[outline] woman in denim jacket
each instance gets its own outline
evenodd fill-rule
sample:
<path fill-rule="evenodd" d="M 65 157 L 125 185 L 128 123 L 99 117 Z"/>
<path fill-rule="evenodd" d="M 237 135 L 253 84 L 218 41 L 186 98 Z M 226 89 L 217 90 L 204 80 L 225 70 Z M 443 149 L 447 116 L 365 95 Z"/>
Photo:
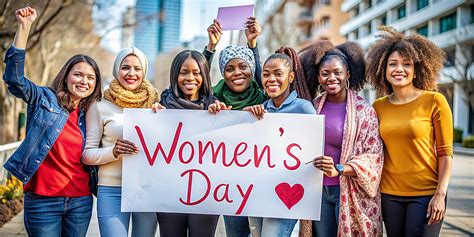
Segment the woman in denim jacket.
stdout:
<path fill-rule="evenodd" d="M 18 23 L 18 28 L 12 45 L 8 50 L 5 58 L 6 70 L 3 78 L 10 92 L 27 103 L 27 136 L 20 146 L 4 165 L 6 169 L 25 184 L 24 212 L 25 226 L 29 236 L 85 236 L 88 228 L 92 209 L 92 198 L 89 186 L 89 174 L 81 161 L 81 156 L 85 141 L 85 112 L 91 103 L 100 98 L 101 78 L 99 68 L 93 59 L 85 55 L 76 55 L 68 60 L 54 80 L 51 87 L 38 86 L 24 76 L 25 49 L 30 28 L 37 16 L 36 10 L 30 7 L 25 7 L 14 12 Z"/>

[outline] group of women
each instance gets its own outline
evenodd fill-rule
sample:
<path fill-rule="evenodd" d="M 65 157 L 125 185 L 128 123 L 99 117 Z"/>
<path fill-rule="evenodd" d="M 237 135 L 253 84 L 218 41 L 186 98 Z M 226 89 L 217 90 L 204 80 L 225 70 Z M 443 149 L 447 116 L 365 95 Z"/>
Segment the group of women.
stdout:
<path fill-rule="evenodd" d="M 447 190 L 452 160 L 452 115 L 446 99 L 436 91 L 436 84 L 444 59 L 444 52 L 425 38 L 416 34 L 406 35 L 384 26 L 379 38 L 366 55 L 357 43 L 349 42 L 336 46 L 327 41 L 317 41 L 296 53 L 292 48 L 281 47 L 261 65 L 256 40 L 262 30 L 254 17 L 248 19 L 245 32 L 248 42 L 247 46 L 228 46 L 219 54 L 219 67 L 223 78 L 212 88 L 209 72 L 209 66 L 222 33 L 220 23 L 216 20 L 208 27 L 209 43 L 202 53 L 186 49 L 175 56 L 171 66 L 169 88 L 160 93 L 146 80 L 148 69 L 145 53 L 134 47 L 126 48 L 119 52 L 114 62 L 113 73 L 114 78 L 102 96 L 100 71 L 94 60 L 86 55 L 76 55 L 65 64 L 50 87 L 37 86 L 24 76 L 25 50 L 30 28 L 37 16 L 35 9 L 28 7 L 15 11 L 18 28 L 12 45 L 5 55 L 6 70 L 3 79 L 11 93 L 25 101 L 28 107 L 27 136 L 21 145 L 4 166 L 12 174 L 25 183 L 25 226 L 30 236 L 85 236 L 91 218 L 93 186 L 89 176 L 98 170 L 97 211 L 101 236 L 128 236 L 130 219 L 132 220 L 131 236 L 154 236 L 159 223 L 160 236 L 214 236 L 219 216 L 181 213 L 126 213 L 120 211 L 123 155 L 136 154 L 140 149 L 133 143 L 122 138 L 123 108 L 178 109 L 205 110 L 215 114 L 228 109 L 247 111 L 264 120 L 264 113 L 296 113 L 325 115 L 324 155 L 313 159 L 313 165 L 324 173 L 320 221 L 300 221 L 300 236 L 382 236 L 382 218 L 388 236 L 408 236 L 439 235 L 445 211 Z M 290 236 L 298 220 L 275 218 L 224 216 L 227 236 Z M 370 105 L 356 93 L 369 83 L 388 94 Z"/>

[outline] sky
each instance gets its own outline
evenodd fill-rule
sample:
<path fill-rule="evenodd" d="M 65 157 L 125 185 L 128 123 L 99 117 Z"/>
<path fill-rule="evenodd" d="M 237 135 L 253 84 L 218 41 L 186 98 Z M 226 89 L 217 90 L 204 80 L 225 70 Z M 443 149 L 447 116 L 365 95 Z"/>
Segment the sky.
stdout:
<path fill-rule="evenodd" d="M 181 0 L 182 2 L 181 28 L 180 41 L 191 41 L 194 37 L 199 35 L 207 37 L 207 28 L 217 16 L 218 7 L 254 4 L 255 0 Z M 105 16 L 111 19 L 108 27 L 99 26 L 96 30 L 101 36 L 104 32 L 103 29 L 112 27 L 113 26 L 121 24 L 121 16 L 128 6 L 134 6 L 137 0 L 116 0 L 116 4 L 107 8 L 107 12 L 116 12 L 121 14 L 112 14 L 104 13 L 103 11 L 94 13 L 97 18 L 98 15 L 105 14 L 101 17 Z M 121 30 L 115 30 L 106 34 L 101 42 L 102 46 L 113 52 L 118 52 L 121 47 L 120 43 L 121 35 Z M 227 41 L 226 32 L 224 32 L 221 41 L 225 42 Z"/>
<path fill-rule="evenodd" d="M 192 40 L 194 36 L 199 35 L 207 36 L 207 28 L 217 16 L 218 7 L 230 6 L 245 5 L 254 4 L 255 0 L 183 0 L 183 8 L 181 26 L 181 40 L 187 41 Z"/>

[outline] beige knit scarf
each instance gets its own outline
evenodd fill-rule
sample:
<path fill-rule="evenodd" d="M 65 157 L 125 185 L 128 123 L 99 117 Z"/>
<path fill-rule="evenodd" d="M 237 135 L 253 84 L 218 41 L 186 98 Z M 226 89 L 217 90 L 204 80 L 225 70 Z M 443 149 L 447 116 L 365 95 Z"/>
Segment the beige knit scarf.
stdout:
<path fill-rule="evenodd" d="M 132 91 L 128 90 L 121 86 L 117 79 L 113 79 L 110 84 L 109 88 L 104 92 L 104 98 L 109 101 L 123 108 L 151 108 L 154 102 L 158 101 L 158 92 L 147 80 L 143 80 L 139 87 Z"/>

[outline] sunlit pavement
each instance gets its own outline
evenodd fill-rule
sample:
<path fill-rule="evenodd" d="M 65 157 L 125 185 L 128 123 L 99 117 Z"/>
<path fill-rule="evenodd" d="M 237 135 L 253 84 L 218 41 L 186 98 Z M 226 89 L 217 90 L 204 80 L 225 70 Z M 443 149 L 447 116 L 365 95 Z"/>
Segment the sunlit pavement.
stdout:
<path fill-rule="evenodd" d="M 474 236 L 474 155 L 465 155 L 455 154 L 453 162 L 453 170 L 449 187 L 448 192 L 447 214 L 442 229 L 441 236 Z M 21 212 L 8 223 L 3 226 L 0 230 L 0 237 L 28 236 L 27 235 L 23 225 L 23 212 Z M 96 215 L 96 208 L 94 201 L 93 214 L 87 236 L 92 237 L 99 237 L 98 223 Z M 220 218 L 216 233 L 216 237 L 225 237 L 225 231 L 222 218 Z M 296 237 L 298 231 L 296 227 L 292 236 Z M 156 236 L 160 236 L 157 232 Z"/>

